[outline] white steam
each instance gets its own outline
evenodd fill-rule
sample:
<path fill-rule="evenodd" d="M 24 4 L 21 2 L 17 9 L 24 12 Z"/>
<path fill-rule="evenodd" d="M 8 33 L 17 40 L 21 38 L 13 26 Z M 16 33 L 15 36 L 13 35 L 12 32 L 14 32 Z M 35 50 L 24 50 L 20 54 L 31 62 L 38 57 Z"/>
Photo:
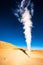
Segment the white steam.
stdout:
<path fill-rule="evenodd" d="M 31 17 L 30 13 L 26 7 L 24 14 L 22 14 L 22 16 L 21 20 L 24 26 L 25 27 L 23 27 L 26 40 L 28 50 L 30 51 L 31 45 L 31 30 L 32 26 Z"/>
<path fill-rule="evenodd" d="M 32 3 L 31 10 L 31 14 L 30 13 L 30 9 L 29 11 L 28 7 L 30 4 L 30 0 L 22 0 L 21 4 L 14 14 L 18 17 L 18 19 L 23 25 L 24 33 L 25 37 L 28 50 L 30 51 L 31 47 L 31 38 L 32 40 L 31 32 L 32 26 L 31 15 L 34 15 L 33 14 L 33 7 L 32 9 L 33 4 Z"/>

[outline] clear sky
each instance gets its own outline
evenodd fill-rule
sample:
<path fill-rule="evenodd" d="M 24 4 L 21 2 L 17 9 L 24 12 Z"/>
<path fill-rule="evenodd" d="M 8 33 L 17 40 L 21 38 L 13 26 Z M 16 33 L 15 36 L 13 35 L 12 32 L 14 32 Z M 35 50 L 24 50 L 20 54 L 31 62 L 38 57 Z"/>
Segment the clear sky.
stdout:
<path fill-rule="evenodd" d="M 16 2 L 19 3 L 20 3 L 21 0 L 1 0 L 0 3 L 0 40 L 2 41 L 9 42 L 17 46 L 22 47 L 26 47 L 25 37 L 24 36 L 23 31 L 24 31 L 22 27 L 24 26 L 18 21 L 18 20 L 16 16 L 13 15 L 15 14 L 13 14 L 11 9 L 14 8 L 14 10 L 17 6 Z M 34 4 L 34 14 L 32 19 L 33 23 L 32 34 L 32 38 L 31 47 L 33 48 L 37 48 L 42 49 L 43 47 L 43 1 L 39 0 L 32 0 Z M 15 5 L 16 5 L 16 6 L 15 7 Z"/>

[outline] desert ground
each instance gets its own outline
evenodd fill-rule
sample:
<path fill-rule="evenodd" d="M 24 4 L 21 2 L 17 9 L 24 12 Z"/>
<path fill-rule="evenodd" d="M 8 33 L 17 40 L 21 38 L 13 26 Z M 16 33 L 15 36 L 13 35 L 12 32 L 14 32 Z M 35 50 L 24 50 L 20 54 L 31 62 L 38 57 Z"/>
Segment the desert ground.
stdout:
<path fill-rule="evenodd" d="M 43 65 L 43 50 L 31 50 L 30 54 L 29 51 L 26 49 L 22 49 L 11 44 L 6 42 L 0 41 L 0 65 Z"/>

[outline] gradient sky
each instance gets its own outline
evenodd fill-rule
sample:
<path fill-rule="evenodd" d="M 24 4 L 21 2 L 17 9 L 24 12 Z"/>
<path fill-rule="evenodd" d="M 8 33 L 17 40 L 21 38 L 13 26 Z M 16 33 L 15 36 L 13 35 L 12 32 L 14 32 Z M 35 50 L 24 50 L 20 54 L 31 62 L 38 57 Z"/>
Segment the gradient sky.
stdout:
<path fill-rule="evenodd" d="M 14 16 L 11 9 L 14 8 L 18 7 L 17 6 L 17 4 L 18 2 L 19 4 L 21 0 L 0 0 L 0 40 L 2 41 L 9 42 L 17 46 L 22 47 L 26 47 L 25 37 L 24 36 L 23 31 L 24 31 L 22 27 L 24 26 L 18 21 L 18 20 L 16 16 Z M 31 48 L 35 48 L 39 49 L 37 48 L 42 49 L 43 47 L 43 1 L 41 0 L 32 0 L 34 4 L 34 14 L 32 19 L 33 23 L 32 33 L 32 37 Z M 15 7 L 15 5 L 16 5 L 16 6 Z M 16 2 L 17 2 L 17 3 L 16 3 Z"/>

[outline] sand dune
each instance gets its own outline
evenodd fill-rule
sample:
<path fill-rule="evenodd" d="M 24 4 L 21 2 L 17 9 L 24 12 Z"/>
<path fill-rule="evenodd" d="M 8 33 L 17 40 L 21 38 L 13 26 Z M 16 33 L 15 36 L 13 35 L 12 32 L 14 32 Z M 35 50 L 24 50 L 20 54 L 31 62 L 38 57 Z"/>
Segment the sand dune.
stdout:
<path fill-rule="evenodd" d="M 0 41 L 0 65 L 43 65 L 43 50 L 31 50 L 30 56 L 29 57 L 29 53 L 27 49 L 25 50 L 12 45 L 12 44 L 5 42 Z"/>

